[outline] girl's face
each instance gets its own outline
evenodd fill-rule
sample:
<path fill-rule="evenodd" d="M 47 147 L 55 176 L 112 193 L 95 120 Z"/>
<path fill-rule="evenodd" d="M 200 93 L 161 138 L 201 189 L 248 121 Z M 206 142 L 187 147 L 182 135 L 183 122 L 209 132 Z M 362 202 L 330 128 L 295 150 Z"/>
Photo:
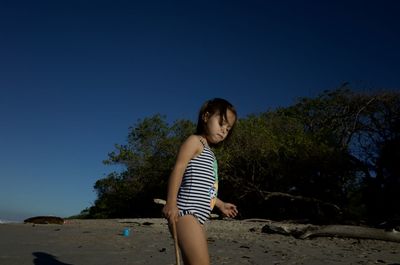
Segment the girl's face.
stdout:
<path fill-rule="evenodd" d="M 221 114 L 219 113 L 214 113 L 214 114 L 210 116 L 210 114 L 206 113 L 203 118 L 204 123 L 205 123 L 207 135 L 205 135 L 205 137 L 209 143 L 216 144 L 225 140 L 229 133 L 229 131 L 233 126 L 236 120 L 236 116 L 235 115 L 232 111 L 228 109 L 226 115 L 226 119 L 222 117 L 222 123 L 221 120 Z"/>

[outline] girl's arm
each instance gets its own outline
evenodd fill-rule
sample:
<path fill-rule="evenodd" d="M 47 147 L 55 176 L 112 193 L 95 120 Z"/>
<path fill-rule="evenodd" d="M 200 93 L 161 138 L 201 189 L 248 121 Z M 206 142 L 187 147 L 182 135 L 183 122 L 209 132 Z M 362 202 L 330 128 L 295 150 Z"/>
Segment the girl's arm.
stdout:
<path fill-rule="evenodd" d="M 237 207 L 233 204 L 224 202 L 218 198 L 217 197 L 216 203 L 216 207 L 226 216 L 232 218 L 236 217 L 236 216 L 238 213 Z"/>
<path fill-rule="evenodd" d="M 184 142 L 180 148 L 174 167 L 169 178 L 167 200 L 166 204 L 163 209 L 163 213 L 165 217 L 169 220 L 169 222 L 178 220 L 177 195 L 181 184 L 184 172 L 190 160 L 196 156 L 201 153 L 203 147 L 197 135 L 192 135 Z"/>

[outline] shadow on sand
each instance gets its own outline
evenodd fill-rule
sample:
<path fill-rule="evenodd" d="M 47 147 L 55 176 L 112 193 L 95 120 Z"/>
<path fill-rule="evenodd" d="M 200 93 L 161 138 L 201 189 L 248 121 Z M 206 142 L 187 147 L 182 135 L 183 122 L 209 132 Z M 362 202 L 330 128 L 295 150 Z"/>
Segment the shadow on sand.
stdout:
<path fill-rule="evenodd" d="M 33 261 L 33 264 L 36 265 L 71 265 L 73 264 L 64 263 L 60 261 L 55 257 L 54 256 L 47 253 L 41 252 L 34 252 L 32 253 L 35 258 Z"/>

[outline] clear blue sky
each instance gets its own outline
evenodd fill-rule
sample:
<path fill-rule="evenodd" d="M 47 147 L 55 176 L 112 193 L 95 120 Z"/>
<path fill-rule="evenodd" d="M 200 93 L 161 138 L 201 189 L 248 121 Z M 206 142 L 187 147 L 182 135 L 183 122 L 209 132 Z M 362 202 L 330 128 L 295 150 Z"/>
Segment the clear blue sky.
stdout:
<path fill-rule="evenodd" d="M 198 109 L 204 100 L 215 97 L 227 98 L 236 106 L 241 117 L 292 104 L 300 97 L 314 97 L 324 90 L 336 88 L 347 80 L 354 88 L 365 90 L 385 88 L 397 90 L 400 86 L 400 1 L 198 1 L 62 1 L 2 1 L 0 6 L 0 219 L 20 219 L 36 215 L 57 215 L 63 217 L 79 213 L 83 209 L 92 205 L 96 197 L 93 187 L 94 183 L 115 169 L 101 164 L 116 143 L 125 143 L 129 128 L 140 119 L 159 113 L 167 116 L 167 120 L 186 119 L 195 120 Z"/>

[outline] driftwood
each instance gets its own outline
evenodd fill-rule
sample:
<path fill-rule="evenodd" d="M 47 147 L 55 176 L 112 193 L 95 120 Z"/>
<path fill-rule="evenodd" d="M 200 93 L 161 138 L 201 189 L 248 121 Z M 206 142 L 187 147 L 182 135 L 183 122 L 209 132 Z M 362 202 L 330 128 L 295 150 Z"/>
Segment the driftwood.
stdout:
<path fill-rule="evenodd" d="M 166 204 L 166 201 L 163 199 L 162 199 L 157 198 L 153 199 L 153 201 L 155 204 L 164 205 Z M 210 218 L 212 219 L 216 219 L 220 217 L 219 216 L 218 214 L 210 214 Z"/>
<path fill-rule="evenodd" d="M 272 223 L 266 225 L 262 228 L 262 232 L 267 233 L 276 233 L 278 234 L 294 236 L 295 238 L 304 239 L 316 237 L 342 237 L 346 238 L 369 239 L 388 241 L 400 243 L 400 233 L 394 230 L 390 231 L 386 231 L 383 229 L 379 229 L 367 227 L 346 225 L 329 225 L 325 226 L 307 225 L 286 224 L 278 223 L 274 223 L 270 222 Z"/>
<path fill-rule="evenodd" d="M 309 220 L 310 223 L 326 224 L 336 219 L 341 218 L 342 212 L 339 206 L 335 205 L 335 204 L 308 197 L 279 192 L 263 192 L 264 198 L 262 205 L 266 212 L 271 212 L 271 214 L 275 214 L 275 218 L 292 219 L 300 219 Z"/>
<path fill-rule="evenodd" d="M 171 225 L 171 231 L 173 238 L 174 242 L 175 254 L 176 261 L 176 265 L 180 265 L 180 251 L 178 242 L 178 238 L 175 221 L 173 221 Z M 156 199 L 158 198 L 154 199 L 153 198 L 154 203 L 162 205 L 166 205 L 166 201 L 162 199 Z"/>
<path fill-rule="evenodd" d="M 294 194 L 279 192 L 270 192 L 261 190 L 257 187 L 245 188 L 245 193 L 238 198 L 246 201 L 246 205 L 239 205 L 242 209 L 242 213 L 244 217 L 256 216 L 260 218 L 276 220 L 302 220 L 306 223 L 319 224 L 326 224 L 339 223 L 342 221 L 343 217 L 342 209 L 337 205 L 333 203 L 324 201 L 314 198 L 302 196 Z"/>
<path fill-rule="evenodd" d="M 24 220 L 24 223 L 43 224 L 64 224 L 64 219 L 59 217 L 53 216 L 35 216 L 37 217 L 32 217 Z"/>

